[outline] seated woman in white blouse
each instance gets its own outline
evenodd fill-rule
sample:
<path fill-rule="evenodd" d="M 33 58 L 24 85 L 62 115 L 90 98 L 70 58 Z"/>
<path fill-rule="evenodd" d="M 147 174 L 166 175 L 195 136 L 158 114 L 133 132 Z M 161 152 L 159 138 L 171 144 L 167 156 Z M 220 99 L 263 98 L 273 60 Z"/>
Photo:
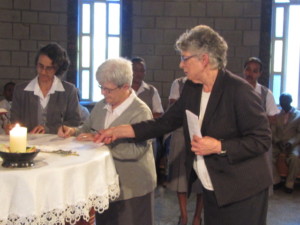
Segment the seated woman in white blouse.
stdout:
<path fill-rule="evenodd" d="M 68 70 L 69 64 L 68 56 L 65 50 L 61 46 L 56 43 L 50 43 L 39 50 L 35 59 L 35 63 L 37 72 L 37 76 L 30 81 L 24 82 L 15 86 L 11 111 L 11 125 L 7 127 L 7 133 L 14 125 L 14 123 L 19 123 L 23 126 L 27 127 L 30 133 L 57 133 L 59 127 L 62 123 L 71 126 L 77 126 L 81 122 L 79 110 L 79 104 L 76 87 L 72 84 L 60 79 L 63 74 Z"/>

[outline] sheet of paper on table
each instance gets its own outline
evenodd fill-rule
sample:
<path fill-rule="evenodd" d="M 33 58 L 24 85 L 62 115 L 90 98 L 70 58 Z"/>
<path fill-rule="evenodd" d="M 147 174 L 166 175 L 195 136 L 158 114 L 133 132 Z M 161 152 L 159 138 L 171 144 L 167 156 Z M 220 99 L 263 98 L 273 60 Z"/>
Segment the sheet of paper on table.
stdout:
<path fill-rule="evenodd" d="M 94 143 L 90 141 L 88 141 L 84 142 L 76 140 L 76 137 L 62 138 L 58 136 L 44 134 L 42 138 L 38 134 L 34 135 L 30 134 L 32 135 L 28 135 L 28 145 L 30 146 L 34 146 L 39 149 L 48 151 L 57 150 L 71 150 L 75 151 L 77 150 L 92 149 L 96 147 L 96 148 L 102 146 L 99 144 Z M 48 145 L 50 144 L 45 145 L 44 143 L 51 143 L 51 142 L 56 144 L 52 145 Z"/>
<path fill-rule="evenodd" d="M 200 132 L 199 120 L 198 116 L 191 112 L 192 111 L 186 110 L 187 121 L 189 130 L 190 138 L 192 142 L 193 136 L 194 135 L 201 137 L 202 137 L 201 130 Z"/>

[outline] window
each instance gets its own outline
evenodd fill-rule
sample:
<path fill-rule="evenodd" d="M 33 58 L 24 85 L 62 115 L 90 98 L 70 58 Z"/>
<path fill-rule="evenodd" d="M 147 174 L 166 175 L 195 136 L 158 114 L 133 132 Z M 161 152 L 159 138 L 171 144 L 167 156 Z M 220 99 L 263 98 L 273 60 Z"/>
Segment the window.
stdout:
<path fill-rule="evenodd" d="M 77 81 L 81 94 L 81 99 L 84 101 L 96 102 L 102 98 L 98 84 L 95 78 L 95 74 L 99 65 L 109 58 L 120 57 L 121 29 L 121 0 L 78 0 L 78 55 L 77 59 L 78 67 Z"/>
<path fill-rule="evenodd" d="M 272 54 L 270 73 L 270 83 L 277 105 L 279 102 L 279 97 L 281 93 L 286 92 L 291 94 L 293 98 L 292 106 L 299 107 L 300 105 L 300 100 L 299 98 L 300 90 L 299 86 L 300 82 L 300 31 L 299 27 L 300 15 L 300 0 L 274 0 L 273 4 L 272 33 L 272 40 L 271 44 Z"/>

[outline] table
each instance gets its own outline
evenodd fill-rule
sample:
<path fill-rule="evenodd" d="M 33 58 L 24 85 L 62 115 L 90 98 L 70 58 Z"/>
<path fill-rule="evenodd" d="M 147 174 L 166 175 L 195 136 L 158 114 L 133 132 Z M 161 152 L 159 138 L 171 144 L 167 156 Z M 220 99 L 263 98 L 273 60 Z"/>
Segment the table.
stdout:
<path fill-rule="evenodd" d="M 28 135 L 28 146 L 36 146 L 41 151 L 37 156 L 34 161 L 35 165 L 31 168 L 5 168 L 0 165 L 0 224 L 22 224 L 27 225 L 44 224 L 62 224 L 66 223 L 74 224 L 81 218 L 87 221 L 89 220 L 89 211 L 93 208 L 100 213 L 107 209 L 109 205 L 109 201 L 116 199 L 120 193 L 118 176 L 116 172 L 113 160 L 108 148 L 91 142 L 77 142 L 74 137 L 65 139 L 61 138 L 56 135 L 46 134 L 37 134 L 33 135 Z M 64 156 L 54 153 L 44 153 L 43 151 L 51 151 L 59 149 L 76 151 L 80 156 Z M 9 143 L 9 137 L 5 135 L 0 135 L 0 143 Z M 0 164 L 2 164 L 2 159 L 0 159 Z"/>

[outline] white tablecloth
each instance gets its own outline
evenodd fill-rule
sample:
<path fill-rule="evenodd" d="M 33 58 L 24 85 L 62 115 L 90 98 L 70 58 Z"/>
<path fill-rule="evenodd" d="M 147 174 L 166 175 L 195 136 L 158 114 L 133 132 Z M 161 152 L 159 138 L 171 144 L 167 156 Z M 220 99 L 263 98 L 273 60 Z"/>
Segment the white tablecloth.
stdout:
<path fill-rule="evenodd" d="M 57 154 L 40 152 L 34 160 L 35 164 L 32 168 L 8 168 L 0 167 L 0 224 L 63 224 L 66 221 L 74 225 L 82 215 L 85 220 L 89 220 L 89 212 L 92 207 L 97 211 L 101 213 L 108 208 L 109 201 L 113 200 L 119 196 L 119 182 L 112 157 L 107 147 L 90 142 L 79 142 L 73 138 L 62 139 L 55 135 L 39 135 L 28 135 L 28 147 L 33 145 L 42 150 L 50 151 L 59 149 L 76 151 L 80 156 L 64 156 Z M 0 143 L 9 143 L 8 136 L 0 135 Z"/>

